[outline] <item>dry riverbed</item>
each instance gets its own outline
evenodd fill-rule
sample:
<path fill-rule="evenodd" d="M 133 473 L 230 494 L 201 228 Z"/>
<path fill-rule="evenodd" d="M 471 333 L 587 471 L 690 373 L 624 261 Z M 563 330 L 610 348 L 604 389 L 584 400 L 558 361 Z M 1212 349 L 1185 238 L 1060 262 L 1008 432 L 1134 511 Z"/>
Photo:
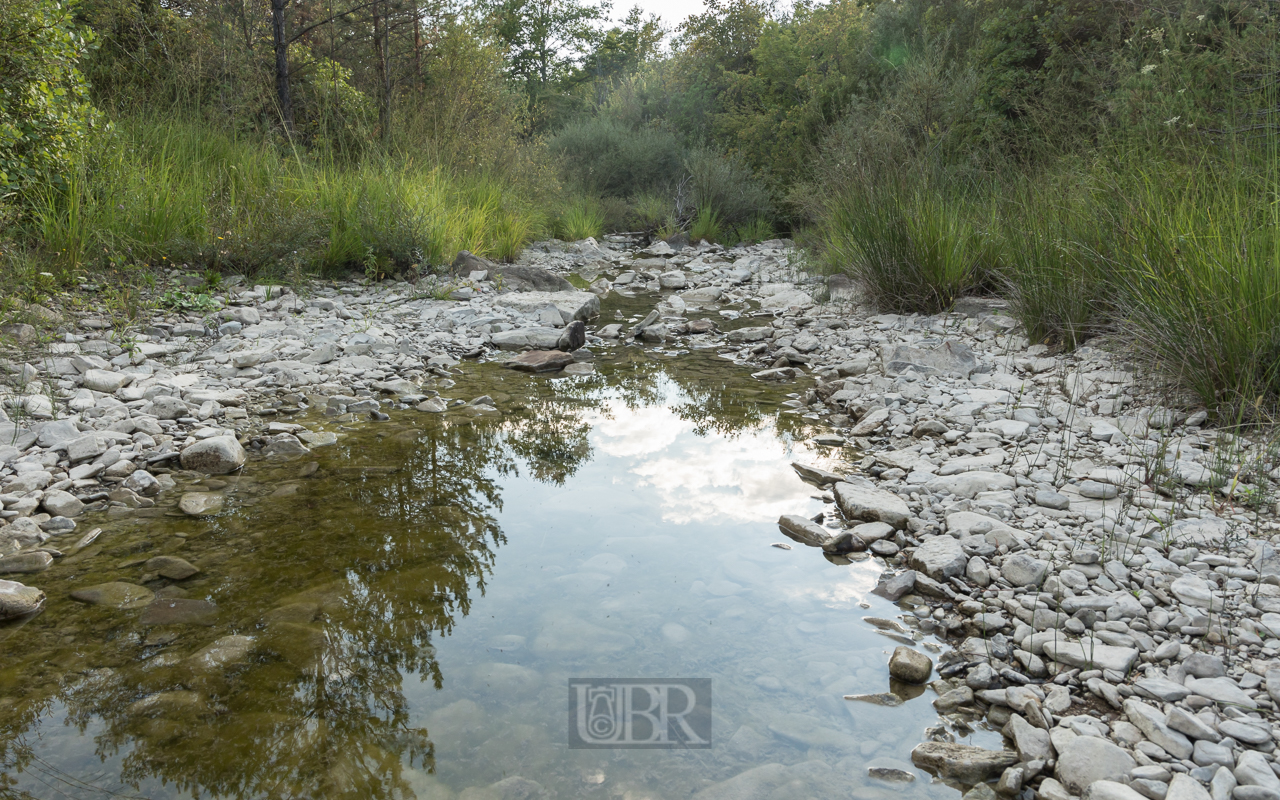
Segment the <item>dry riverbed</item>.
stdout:
<path fill-rule="evenodd" d="M 796 464 L 827 502 L 824 515 L 782 517 L 780 531 L 835 563 L 879 557 L 886 565 L 877 592 L 903 603 L 904 645 L 890 666 L 895 678 L 930 685 L 946 724 L 931 729 L 914 761 L 978 797 L 991 795 L 1169 800 L 1280 800 L 1275 723 L 1280 693 L 1280 557 L 1274 549 L 1276 450 L 1263 434 L 1205 428 L 1206 416 L 1160 403 L 1119 358 L 1090 346 L 1064 356 L 1028 343 L 997 300 L 965 299 L 950 313 L 933 317 L 881 315 L 860 306 L 854 286 L 806 274 L 788 241 L 745 247 L 636 248 L 588 240 L 534 246 L 512 267 L 460 256 L 450 282 L 314 283 L 298 287 L 228 286 L 214 298 L 220 309 L 209 316 L 160 314 L 126 333 L 94 314 L 47 313 L 55 338 L 27 360 L 10 359 L 0 430 L 0 619 L 28 620 L 45 602 L 40 576 L 92 542 L 95 532 L 76 523 L 84 515 L 218 514 L 227 480 L 250 458 L 293 460 L 336 441 L 335 434 L 280 419 L 308 408 L 343 424 L 375 424 L 391 413 L 494 415 L 503 411 L 492 397 L 455 397 L 450 392 L 469 359 L 500 360 L 517 369 L 590 375 L 594 353 L 621 346 L 653 347 L 673 356 L 703 348 L 748 367 L 758 380 L 795 385 L 787 410 L 828 426 L 814 444 L 861 453 L 858 474 L 840 475 Z M 82 587 L 72 596 L 84 603 L 134 607 L 155 602 L 145 581 Z M 982 725 L 1004 732 L 1008 750 L 999 753 L 952 743 L 953 732 Z M 177 556 L 159 556 L 146 563 L 148 577 L 181 581 L 197 568 Z M 600 297 L 620 293 L 635 312 L 600 316 Z M 934 663 L 917 648 L 934 635 L 951 644 Z M 736 778 L 697 796 L 732 797 Z M 7 333 L 30 340 L 37 330 L 18 327 Z"/>

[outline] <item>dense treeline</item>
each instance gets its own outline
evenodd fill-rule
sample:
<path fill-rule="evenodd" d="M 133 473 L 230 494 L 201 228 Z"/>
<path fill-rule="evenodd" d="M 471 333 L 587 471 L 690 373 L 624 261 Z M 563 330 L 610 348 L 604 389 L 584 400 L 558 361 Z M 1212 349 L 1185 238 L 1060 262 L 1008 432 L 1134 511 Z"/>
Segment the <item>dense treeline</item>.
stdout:
<path fill-rule="evenodd" d="M 782 7 L 758 0 L 716 0 L 674 28 L 635 9 L 615 24 L 610 6 L 585 0 L 223 0 L 0 0 L 0 211 L 7 227 L 3 255 L 9 268 L 47 269 L 64 281 L 85 268 L 174 261 L 216 269 L 363 269 L 374 275 L 435 266 L 460 247 L 506 259 L 537 235 L 576 238 L 622 228 L 732 242 L 792 233 L 811 247 L 817 263 L 856 275 L 886 310 L 935 312 L 966 291 L 1008 295 L 1032 337 L 1068 347 L 1102 331 L 1128 335 L 1206 404 L 1240 409 L 1269 407 L 1280 394 L 1280 208 L 1277 202 L 1279 48 L 1276 0 L 835 0 Z"/>

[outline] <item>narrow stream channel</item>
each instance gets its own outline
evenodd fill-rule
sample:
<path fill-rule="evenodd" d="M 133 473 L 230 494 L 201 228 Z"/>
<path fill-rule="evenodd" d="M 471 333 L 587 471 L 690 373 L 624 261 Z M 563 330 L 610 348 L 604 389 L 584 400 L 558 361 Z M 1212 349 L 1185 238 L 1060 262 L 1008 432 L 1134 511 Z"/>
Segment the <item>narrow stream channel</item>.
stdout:
<path fill-rule="evenodd" d="M 903 610 L 870 594 L 880 570 L 873 559 L 835 565 L 810 548 L 776 549 L 780 513 L 818 513 L 824 505 L 789 466 L 793 459 L 837 470 L 851 454 L 807 444 L 821 426 L 778 407 L 792 388 L 764 385 L 708 352 L 671 357 L 633 347 L 602 354 L 595 377 L 531 378 L 490 364 L 468 367 L 449 397 L 493 396 L 500 414 L 394 412 L 390 422 L 344 425 L 317 415 L 298 420 L 339 434 L 338 442 L 295 461 L 251 460 L 240 476 L 202 484 L 228 494 L 224 513 L 201 521 L 170 512 L 151 517 L 84 519 L 81 527 L 103 526 L 100 540 L 32 581 L 50 595 L 46 612 L 25 625 L 0 631 L 0 798 L 292 798 L 690 798 L 955 797 L 956 791 L 911 768 L 908 753 L 939 720 L 925 692 L 894 708 L 842 698 L 889 691 L 887 656 L 897 644 L 862 618 L 896 619 Z M 709 678 L 713 686 L 711 749 L 569 749 L 568 681 L 580 677 Z M 143 583 L 171 601 L 128 611 L 69 600 L 72 589 L 112 581 Z M 178 583 L 145 574 L 148 558 L 171 552 L 202 570 Z M 867 775 L 876 766 L 915 774 L 912 783 L 887 782 Z M 972 743 L 999 742 L 990 732 Z"/>

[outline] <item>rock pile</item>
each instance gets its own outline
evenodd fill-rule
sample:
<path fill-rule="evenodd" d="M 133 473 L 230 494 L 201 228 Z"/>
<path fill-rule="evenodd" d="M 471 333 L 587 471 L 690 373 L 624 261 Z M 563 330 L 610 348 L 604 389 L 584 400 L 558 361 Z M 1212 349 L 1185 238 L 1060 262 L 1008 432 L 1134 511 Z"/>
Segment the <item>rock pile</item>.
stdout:
<path fill-rule="evenodd" d="M 454 262 L 452 282 L 314 285 L 304 297 L 281 287 L 230 285 L 215 298 L 222 307 L 214 320 L 160 314 L 127 342 L 90 314 L 65 325 L 42 362 L 7 365 L 21 385 L 4 399 L 11 417 L 0 417 L 0 573 L 35 574 L 57 563 L 59 542 L 85 513 L 138 514 L 177 487 L 174 468 L 216 475 L 237 470 L 250 455 L 290 459 L 336 439 L 276 418 L 318 404 L 330 418 L 374 419 L 388 411 L 493 413 L 491 398 L 448 398 L 460 359 L 485 357 L 533 371 L 591 372 L 592 350 L 632 343 L 666 350 L 709 349 L 750 368 L 759 380 L 797 382 L 783 411 L 826 423 L 833 430 L 814 444 L 860 454 L 850 475 L 797 464 L 801 476 L 827 491 L 828 511 L 816 520 L 788 515 L 779 522 L 785 535 L 836 560 L 877 556 L 887 561 L 878 592 L 903 602 L 917 635 L 940 634 L 956 644 L 935 665 L 938 710 L 960 727 L 981 719 L 1005 733 L 1010 750 L 978 753 L 944 741 L 924 743 L 917 761 L 944 775 L 995 781 L 996 792 L 1061 800 L 1071 797 L 1280 800 L 1274 720 L 1280 697 L 1280 555 L 1270 542 L 1276 533 L 1274 453 L 1247 437 L 1206 428 L 1204 412 L 1188 414 L 1151 399 L 1115 356 L 1087 345 L 1065 356 L 1028 342 L 997 300 L 967 300 L 936 316 L 884 315 L 860 308 L 849 281 L 807 276 L 785 240 L 729 249 L 709 245 L 644 248 L 589 241 L 532 246 L 517 265 L 499 267 L 469 255 Z M 599 320 L 601 298 L 613 292 L 632 298 L 652 292 L 657 303 L 650 314 Z M 0 616 L 38 611 L 43 593 L 0 580 Z M 130 606 L 147 597 L 111 584 L 83 589 L 87 601 Z M 189 492 L 181 507 L 191 514 L 219 514 L 218 496 Z M 916 658 L 895 655 L 897 677 L 929 678 Z"/>

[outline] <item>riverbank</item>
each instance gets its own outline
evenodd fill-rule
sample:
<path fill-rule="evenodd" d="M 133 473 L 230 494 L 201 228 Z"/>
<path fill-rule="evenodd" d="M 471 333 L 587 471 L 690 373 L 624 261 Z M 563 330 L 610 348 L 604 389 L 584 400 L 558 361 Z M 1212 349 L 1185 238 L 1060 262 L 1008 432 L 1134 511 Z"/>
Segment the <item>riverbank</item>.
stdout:
<path fill-rule="evenodd" d="M 42 343 L 37 328 L 9 330 L 33 358 L 13 363 L 1 451 L 5 554 L 0 568 L 37 591 L 6 590 L 4 608 L 38 607 L 39 577 L 92 536 L 75 522 L 86 513 L 210 515 L 221 509 L 219 478 L 253 457 L 288 460 L 332 443 L 332 435 L 281 418 L 307 409 L 344 424 L 372 424 L 393 414 L 501 414 L 502 400 L 450 396 L 470 358 L 591 374 L 593 354 L 634 343 L 675 357 L 697 348 L 749 367 L 758 381 L 796 386 L 787 411 L 830 429 L 813 443 L 860 454 L 859 472 L 850 476 L 799 465 L 800 474 L 826 491 L 820 520 L 786 519 L 784 530 L 838 562 L 878 556 L 887 567 L 879 592 L 904 604 L 903 631 L 945 637 L 956 646 L 939 657 L 936 705 L 947 721 L 936 739 L 985 721 L 1010 737 L 1010 755 L 996 756 L 931 743 L 917 761 L 963 785 L 988 778 L 1009 795 L 1031 788 L 1053 800 L 1089 791 L 1097 797 L 1193 797 L 1200 786 L 1244 800 L 1280 795 L 1273 770 L 1275 703 L 1280 681 L 1280 563 L 1269 543 L 1276 530 L 1272 443 L 1254 432 L 1236 435 L 1203 427 L 1205 417 L 1164 406 L 1149 386 L 1107 350 L 1086 346 L 1065 357 L 1028 343 L 997 300 L 963 300 L 951 313 L 926 317 L 881 315 L 859 306 L 853 285 L 811 276 L 787 241 L 745 248 L 635 248 L 590 241 L 532 247 L 514 267 L 460 258 L 451 276 L 420 283 L 315 282 L 288 287 L 226 285 L 201 313 L 155 314 L 146 325 L 123 329 L 92 312 L 28 309 L 60 334 Z M 519 353 L 568 347 L 574 321 L 586 322 L 585 348 L 537 359 Z M 621 292 L 636 312 L 598 318 L 600 295 Z M 125 583 L 82 601 L 137 602 Z M 155 574 L 186 568 L 168 560 L 155 566 Z"/>

